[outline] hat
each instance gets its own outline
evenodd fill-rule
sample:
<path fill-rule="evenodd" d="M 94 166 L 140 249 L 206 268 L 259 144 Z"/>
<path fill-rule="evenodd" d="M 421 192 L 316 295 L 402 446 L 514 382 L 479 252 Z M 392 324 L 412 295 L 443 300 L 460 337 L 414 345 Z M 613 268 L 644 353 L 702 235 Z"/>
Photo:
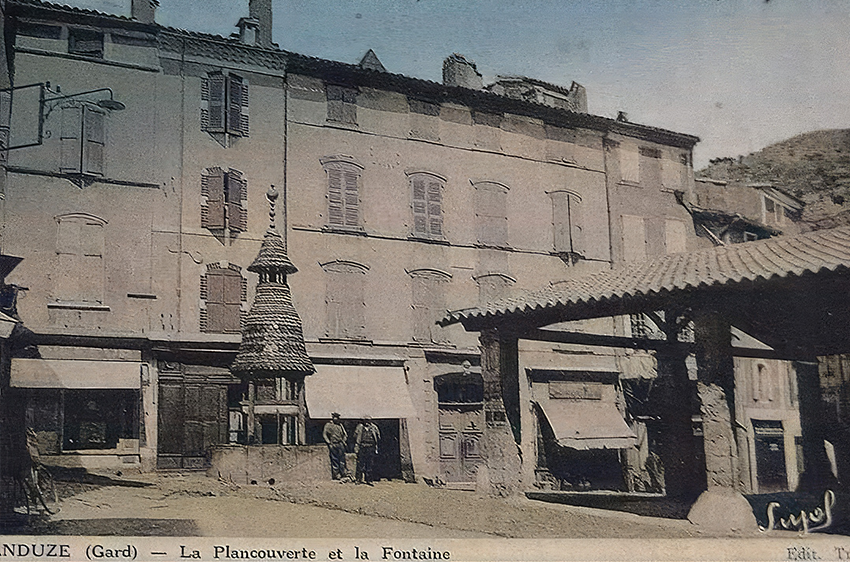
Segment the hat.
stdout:
<path fill-rule="evenodd" d="M 333 412 L 331 415 L 332 418 L 336 418 L 340 417 L 340 414 L 337 412 Z"/>

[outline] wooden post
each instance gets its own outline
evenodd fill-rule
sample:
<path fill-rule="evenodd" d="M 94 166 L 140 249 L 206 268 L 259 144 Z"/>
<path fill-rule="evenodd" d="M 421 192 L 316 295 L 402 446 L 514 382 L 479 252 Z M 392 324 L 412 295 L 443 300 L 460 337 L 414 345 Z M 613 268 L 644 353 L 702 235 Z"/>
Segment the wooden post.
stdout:
<path fill-rule="evenodd" d="M 823 406 L 818 363 L 816 357 L 806 361 L 795 361 L 793 364 L 796 374 L 798 392 L 804 466 L 804 471 L 800 478 L 798 490 L 817 492 L 822 492 L 836 484 L 824 446 L 825 430 L 823 419 Z"/>
<path fill-rule="evenodd" d="M 304 378 L 295 383 L 298 403 L 297 429 L 296 444 L 301 445 L 306 443 L 306 404 L 304 388 Z"/>
<path fill-rule="evenodd" d="M 248 406 L 246 434 L 246 441 L 248 445 L 255 444 L 255 382 L 249 379 L 248 384 L 247 395 L 248 401 Z"/>

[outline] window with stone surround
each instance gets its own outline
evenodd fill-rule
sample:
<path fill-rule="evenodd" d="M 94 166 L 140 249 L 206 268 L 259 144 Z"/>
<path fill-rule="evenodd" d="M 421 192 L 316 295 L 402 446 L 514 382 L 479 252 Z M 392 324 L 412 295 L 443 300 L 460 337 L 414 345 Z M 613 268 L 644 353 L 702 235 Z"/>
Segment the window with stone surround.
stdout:
<path fill-rule="evenodd" d="M 450 274 L 434 269 L 420 269 L 409 272 L 412 288 L 412 304 L 413 340 L 420 343 L 446 343 L 446 337 L 443 330 L 435 323 L 446 314 L 445 295 L 447 285 L 451 279 Z"/>
<path fill-rule="evenodd" d="M 348 124 L 357 124 L 357 97 L 358 91 L 353 88 L 329 84 L 326 85 L 327 108 L 327 120 L 333 122 Z"/>
<path fill-rule="evenodd" d="M 516 283 L 515 279 L 508 275 L 503 273 L 487 273 L 473 277 L 479 287 L 479 304 L 483 305 L 505 297 L 509 296 L 511 287 Z"/>
<path fill-rule="evenodd" d="M 365 322 L 365 286 L 368 267 L 354 262 L 342 261 L 335 261 L 321 265 L 325 273 L 326 287 L 326 337 L 333 339 L 347 339 L 362 340 L 366 337 Z"/>
<path fill-rule="evenodd" d="M 56 218 L 58 224 L 56 250 L 58 261 L 57 268 L 51 274 L 54 280 L 54 299 L 60 303 L 68 303 L 103 304 L 105 279 L 104 264 L 105 220 L 85 213 L 75 213 L 60 216 Z"/>
<path fill-rule="evenodd" d="M 60 155 L 60 172 L 96 176 L 103 176 L 105 165 L 106 131 L 106 115 L 104 111 L 92 104 L 85 102 L 74 102 L 63 105 L 61 112 Z"/>
<path fill-rule="evenodd" d="M 442 194 L 446 182 L 445 178 L 429 172 L 413 172 L 408 175 L 410 185 L 413 222 L 412 234 L 414 237 L 440 240 L 443 239 L 443 215 Z"/>
<path fill-rule="evenodd" d="M 247 79 L 237 75 L 223 72 L 213 72 L 202 78 L 201 89 L 201 129 L 209 133 L 223 146 L 227 146 L 230 138 L 235 137 L 249 137 L 249 88 Z"/>
<path fill-rule="evenodd" d="M 584 254 L 582 231 L 582 199 L 577 193 L 567 190 L 557 190 L 549 193 L 552 203 L 553 243 L 554 253 L 561 256 L 569 256 L 571 262 Z"/>
<path fill-rule="evenodd" d="M 490 181 L 474 181 L 472 185 L 475 189 L 474 200 L 477 236 L 477 242 L 480 246 L 499 248 L 508 248 L 507 196 L 509 188 L 501 183 Z"/>
<path fill-rule="evenodd" d="M 242 303 L 247 301 L 247 282 L 243 276 L 239 267 L 232 264 L 208 264 L 206 273 L 201 276 L 200 287 L 200 298 L 202 302 L 200 312 L 200 328 L 201 332 L 220 333 L 240 333 L 243 315 Z"/>
<path fill-rule="evenodd" d="M 205 170 L 202 175 L 201 182 L 201 194 L 202 198 L 201 213 L 201 225 L 215 233 L 220 233 L 227 229 L 232 234 L 247 231 L 247 214 L 244 204 L 247 193 L 247 183 L 243 175 L 240 171 L 232 169 L 225 171 L 217 166 Z"/>
<path fill-rule="evenodd" d="M 338 155 L 320 159 L 327 176 L 328 186 L 326 197 L 327 201 L 327 216 L 326 225 L 331 228 L 354 230 L 362 230 L 362 220 L 360 210 L 361 175 L 363 167 L 352 158 L 347 156 Z"/>

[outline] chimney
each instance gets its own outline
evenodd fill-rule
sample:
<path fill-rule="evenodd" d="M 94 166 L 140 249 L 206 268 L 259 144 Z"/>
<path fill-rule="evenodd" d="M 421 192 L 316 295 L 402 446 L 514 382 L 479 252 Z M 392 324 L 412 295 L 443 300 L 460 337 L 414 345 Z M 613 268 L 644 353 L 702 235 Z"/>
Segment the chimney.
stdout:
<path fill-rule="evenodd" d="M 258 21 L 256 45 L 261 47 L 270 48 L 274 46 L 272 42 L 272 0 L 249 0 L 249 17 Z"/>
<path fill-rule="evenodd" d="M 238 21 L 237 26 L 239 29 L 239 39 L 242 44 L 251 45 L 258 45 L 258 34 L 259 22 L 254 18 L 243 18 Z"/>
<path fill-rule="evenodd" d="M 131 17 L 139 22 L 151 24 L 155 23 L 155 11 L 159 4 L 159 0 L 131 0 Z"/>
<path fill-rule="evenodd" d="M 444 60 L 443 67 L 443 84 L 449 86 L 455 86 L 478 90 L 483 89 L 483 79 L 481 74 L 477 70 L 475 63 L 462 55 L 455 53 Z"/>

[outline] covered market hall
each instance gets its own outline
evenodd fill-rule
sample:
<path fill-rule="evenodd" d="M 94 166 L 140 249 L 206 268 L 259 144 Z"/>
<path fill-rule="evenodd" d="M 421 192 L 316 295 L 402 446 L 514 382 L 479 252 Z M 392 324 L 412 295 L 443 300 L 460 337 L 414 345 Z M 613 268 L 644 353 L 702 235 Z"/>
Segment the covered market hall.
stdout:
<path fill-rule="evenodd" d="M 790 360 L 796 384 L 802 437 L 800 445 L 803 460 L 796 493 L 829 491 L 832 505 L 844 503 L 850 474 L 850 422 L 845 411 L 823 408 L 821 381 L 825 358 L 850 352 L 850 226 L 795 235 L 670 255 L 552 284 L 542 290 L 495 301 L 486 305 L 451 312 L 439 322 L 443 325 L 459 323 L 468 331 L 480 332 L 486 423 L 481 451 L 487 459 L 489 483 L 494 490 L 528 489 L 535 483 L 522 464 L 533 464 L 540 453 L 538 441 L 521 427 L 531 407 L 522 389 L 526 374 L 533 382 L 533 371 L 522 360 L 521 341 L 651 351 L 657 363 L 655 406 L 659 429 L 658 454 L 663 464 L 666 496 L 697 504 L 711 494 L 733 497 L 752 492 L 746 486 L 748 470 L 746 427 L 736 419 L 734 361 L 736 357 Z M 664 336 L 655 340 L 587 332 L 580 321 L 644 313 Z M 753 337 L 758 345 L 745 345 L 731 335 L 738 331 Z M 839 381 L 841 397 L 850 393 L 848 381 Z M 826 439 L 834 450 L 827 454 Z"/>

